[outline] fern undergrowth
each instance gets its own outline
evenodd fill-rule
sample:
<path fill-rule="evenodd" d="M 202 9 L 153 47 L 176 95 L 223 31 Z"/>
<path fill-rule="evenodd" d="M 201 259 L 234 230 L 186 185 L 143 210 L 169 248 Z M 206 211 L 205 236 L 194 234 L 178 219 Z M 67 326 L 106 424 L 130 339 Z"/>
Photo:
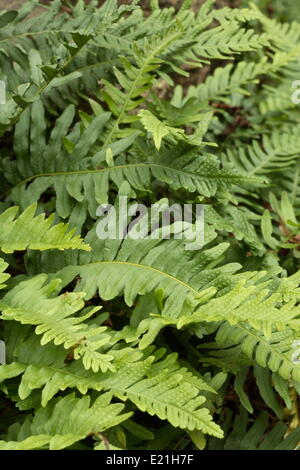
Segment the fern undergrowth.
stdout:
<path fill-rule="evenodd" d="M 158 1 L 138 2 L 54 0 L 48 3 L 33 0 L 24 2 L 19 10 L 0 11 L 0 81 L 6 97 L 0 101 L 0 252 L 0 361 L 0 450 L 104 450 L 177 449 L 291 450 L 300 447 L 300 269 L 300 136 L 299 105 L 294 103 L 292 83 L 300 79 L 300 13 L 282 9 L 282 2 L 241 2 L 239 7 L 220 6 L 215 0 L 175 2 L 176 6 L 161 7 Z M 112 204 L 120 215 L 122 197 L 127 197 L 131 208 L 137 203 L 157 207 L 164 204 L 201 204 L 204 208 L 204 244 L 199 250 L 188 250 L 185 241 L 177 238 L 102 239 L 98 235 L 99 205 Z"/>

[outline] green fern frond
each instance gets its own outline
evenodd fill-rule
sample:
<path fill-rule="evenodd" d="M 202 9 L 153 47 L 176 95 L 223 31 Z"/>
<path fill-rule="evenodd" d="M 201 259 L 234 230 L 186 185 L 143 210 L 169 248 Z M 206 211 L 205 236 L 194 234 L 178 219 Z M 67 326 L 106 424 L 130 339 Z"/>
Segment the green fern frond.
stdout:
<path fill-rule="evenodd" d="M 300 339 L 299 266 L 300 255 L 299 132 L 299 74 L 300 34 L 299 15 L 291 3 L 241 0 L 236 8 L 214 0 L 199 1 L 131 2 L 80 0 L 74 2 L 26 0 L 18 10 L 0 11 L 0 252 L 0 378 L 1 450 L 134 450 L 195 449 L 287 450 L 299 448 Z M 195 223 L 185 220 L 190 208 Z"/>
<path fill-rule="evenodd" d="M 197 308 L 191 317 L 183 317 L 179 320 L 178 327 L 184 326 L 185 322 L 201 321 L 216 322 L 225 320 L 231 324 L 248 322 L 254 328 L 263 331 L 266 337 L 271 337 L 273 328 L 275 328 L 280 331 L 289 328 L 295 331 L 299 331 L 299 321 L 298 317 L 300 312 L 298 304 L 300 293 L 298 287 L 299 279 L 295 277 L 283 279 L 275 290 L 268 288 L 269 281 L 261 284 L 249 286 L 245 286 L 245 281 L 239 283 L 229 292 L 223 296 L 210 300 L 207 304 Z"/>
<path fill-rule="evenodd" d="M 237 167 L 239 171 L 247 173 L 249 175 L 257 175 L 266 174 L 288 168 L 294 164 L 298 156 L 300 142 L 296 128 L 284 128 L 279 131 L 276 129 L 270 136 L 264 135 L 261 143 L 254 139 L 250 145 L 241 146 L 235 149 L 228 149 L 223 156 L 224 160 L 229 161 Z"/>
<path fill-rule="evenodd" d="M 57 121 L 47 141 L 45 137 L 46 120 L 43 105 L 39 101 L 30 108 L 24 111 L 15 129 L 15 145 L 16 161 L 5 160 L 5 177 L 9 185 L 4 194 L 12 198 L 14 202 L 24 209 L 52 187 L 56 193 L 56 208 L 59 216 L 65 218 L 70 216 L 76 205 L 80 205 L 82 211 L 88 211 L 90 216 L 95 218 L 98 205 L 108 202 L 109 182 L 114 183 L 118 188 L 125 181 L 129 182 L 134 190 L 150 190 L 153 179 L 167 183 L 173 190 L 183 188 L 191 192 L 197 191 L 208 197 L 214 195 L 218 189 L 226 189 L 233 184 L 260 184 L 264 181 L 259 177 L 240 174 L 232 167 L 228 166 L 221 169 L 219 160 L 212 155 L 190 146 L 188 139 L 172 148 L 161 148 L 160 153 L 152 146 L 142 140 L 136 141 L 137 133 L 117 141 L 110 146 L 115 161 L 111 167 L 105 162 L 106 152 L 102 142 L 105 137 L 105 129 L 110 121 L 110 113 L 100 113 L 85 123 L 82 130 L 78 125 L 71 127 L 74 116 L 74 107 L 70 104 Z M 135 147 L 131 151 L 133 156 L 124 160 L 123 153 L 134 143 Z M 182 131 L 174 128 L 171 134 L 181 135 Z"/>
<path fill-rule="evenodd" d="M 226 103 L 230 103 L 230 95 L 234 93 L 239 93 L 243 95 L 248 95 L 247 86 L 252 83 L 257 83 L 258 77 L 265 74 L 278 72 L 296 59 L 298 52 L 293 50 L 289 54 L 275 53 L 270 62 L 265 56 L 258 62 L 246 62 L 242 61 L 237 63 L 235 68 L 233 64 L 229 64 L 224 67 L 217 68 L 212 75 L 209 76 L 205 82 L 196 87 L 191 87 L 187 96 L 186 100 L 194 97 L 204 102 L 212 100 L 220 100 Z"/>
<path fill-rule="evenodd" d="M 74 359 L 81 358 L 86 369 L 90 368 L 96 372 L 100 369 L 104 371 L 113 367 L 111 363 L 113 356 L 101 354 L 98 350 L 111 339 L 105 332 L 105 327 L 92 328 L 83 322 L 89 318 L 102 307 L 96 307 L 88 310 L 82 315 L 78 317 L 72 316 L 84 307 L 83 297 L 85 293 L 66 293 L 56 297 L 50 297 L 58 288 L 61 281 L 57 280 L 45 285 L 47 276 L 41 275 L 28 281 L 24 281 L 7 293 L 0 301 L 1 319 L 18 321 L 23 324 L 36 325 L 35 334 L 42 335 L 41 344 L 46 344 L 52 341 L 57 345 L 63 344 L 66 349 L 71 349 L 74 353 Z M 35 292 L 34 301 L 32 305 L 32 292 Z"/>
<path fill-rule="evenodd" d="M 0 215 L 1 234 L 0 237 L 0 249 L 5 253 L 11 253 L 17 250 L 24 250 L 28 248 L 35 250 L 40 250 L 57 249 L 61 250 L 70 249 L 77 249 L 89 251 L 90 247 L 84 243 L 80 236 L 75 234 L 75 230 L 68 231 L 68 225 L 62 224 L 53 225 L 54 215 L 47 218 L 42 214 L 35 216 L 37 205 L 32 203 L 17 219 L 18 207 L 12 207 L 8 209 Z"/>
<path fill-rule="evenodd" d="M 214 438 L 209 439 L 208 446 L 209 450 L 292 450 L 296 449 L 299 439 L 299 428 L 288 435 L 288 428 L 283 422 L 278 422 L 269 433 L 265 433 L 269 425 L 268 412 L 262 412 L 253 423 L 249 429 L 247 429 L 248 419 L 247 411 L 241 409 L 239 414 L 233 418 L 231 410 L 227 410 L 226 420 L 224 426 L 226 436 L 223 443 Z"/>
<path fill-rule="evenodd" d="M 50 346 L 42 347 L 36 345 L 41 355 L 35 359 L 31 358 L 28 347 L 37 341 L 31 337 L 24 345 L 19 346 L 15 352 L 17 359 L 23 361 L 2 366 L 0 373 L 1 381 L 23 374 L 18 392 L 21 399 L 27 398 L 34 389 L 44 387 L 41 399 L 42 406 L 46 406 L 57 391 L 71 387 L 75 387 L 82 393 L 86 393 L 88 389 L 93 389 L 98 391 L 107 390 L 122 400 L 130 399 L 140 409 L 156 415 L 162 419 L 166 419 L 176 427 L 192 430 L 197 429 L 209 434 L 219 436 L 220 429 L 212 422 L 207 408 L 200 407 L 205 401 L 204 396 L 200 395 L 201 391 L 205 390 L 215 393 L 213 389 L 200 378 L 192 374 L 178 363 L 174 354 L 157 361 L 153 355 L 143 358 L 141 353 L 127 348 L 112 353 L 116 355 L 116 371 L 95 374 L 90 371 L 85 371 L 81 365 L 77 363 L 66 364 L 63 360 L 64 354 Z M 48 366 L 40 359 L 47 356 L 50 360 Z M 178 402 L 183 393 L 183 402 Z M 24 356 L 29 364 L 24 364 Z M 56 355 L 56 362 L 52 361 Z M 36 363 L 32 365 L 32 359 Z"/>
<path fill-rule="evenodd" d="M 132 413 L 120 414 L 125 406 L 117 403 L 110 404 L 111 394 L 100 395 L 90 407 L 90 397 L 76 398 L 74 394 L 70 394 L 49 404 L 47 408 L 39 408 L 34 417 L 27 428 L 23 425 L 19 430 L 14 432 L 19 440 L 6 442 L 0 440 L 0 450 L 27 450 L 33 448 L 43 448 L 46 446 L 51 450 L 58 450 L 66 448 L 92 434 L 96 435 L 109 427 L 114 426 L 129 418 Z M 31 435 L 24 439 L 24 434 Z"/>
<path fill-rule="evenodd" d="M 2 289 L 6 286 L 5 285 L 4 283 L 9 279 L 10 275 L 4 272 L 8 266 L 8 263 L 4 262 L 4 260 L 0 258 L 0 289 Z"/>

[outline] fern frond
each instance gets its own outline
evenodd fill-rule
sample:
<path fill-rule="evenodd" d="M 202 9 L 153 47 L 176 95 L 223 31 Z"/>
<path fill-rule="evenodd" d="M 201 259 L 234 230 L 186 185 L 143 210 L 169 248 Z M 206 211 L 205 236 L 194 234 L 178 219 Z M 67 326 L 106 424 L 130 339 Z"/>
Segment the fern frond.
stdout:
<path fill-rule="evenodd" d="M 298 305 L 300 293 L 298 288 L 299 280 L 297 277 L 282 279 L 275 290 L 268 288 L 269 281 L 265 283 L 251 286 L 245 286 L 245 281 L 240 282 L 229 292 L 223 296 L 210 300 L 207 304 L 197 308 L 191 317 L 183 317 L 179 320 L 178 327 L 184 326 L 185 322 L 194 321 L 203 321 L 216 322 L 225 320 L 231 324 L 241 323 L 246 322 L 254 328 L 263 331 L 266 337 L 271 337 L 273 328 L 275 328 L 280 331 L 289 328 L 295 331 L 299 331 L 300 323 L 298 318 L 300 313 Z"/>
<path fill-rule="evenodd" d="M 5 160 L 5 176 L 8 183 L 8 189 L 4 194 L 9 195 L 22 209 L 33 203 L 50 188 L 54 188 L 56 195 L 56 208 L 59 216 L 65 218 L 70 216 L 76 205 L 80 205 L 82 211 L 87 211 L 94 219 L 98 205 L 108 202 L 109 182 L 114 183 L 118 188 L 125 181 L 129 182 L 133 189 L 150 191 L 153 179 L 167 183 L 173 190 L 183 188 L 191 192 L 195 191 L 208 197 L 214 195 L 218 189 L 226 189 L 233 184 L 260 184 L 263 180 L 255 176 L 240 175 L 233 167 L 220 168 L 220 163 L 217 158 L 189 145 L 189 142 L 180 143 L 171 149 L 167 148 L 156 151 L 155 147 L 145 143 L 143 139 L 136 141 L 137 133 L 117 141 L 110 146 L 113 156 L 121 154 L 112 167 L 104 163 L 106 154 L 103 141 L 110 118 L 109 113 L 100 113 L 90 120 L 82 130 L 78 125 L 70 128 L 74 117 L 74 108 L 71 104 L 56 122 L 47 142 L 45 138 L 46 121 L 42 104 L 38 102 L 33 104 L 32 109 L 25 110 L 15 129 L 15 143 L 16 161 Z M 133 156 L 124 160 L 122 154 L 129 147 Z M 181 129 L 173 129 L 172 133 L 180 134 Z"/>
<path fill-rule="evenodd" d="M 222 156 L 223 159 L 229 161 L 237 167 L 239 171 L 247 173 L 249 175 L 257 175 L 266 174 L 272 172 L 281 171 L 293 165 L 298 157 L 300 145 L 297 128 L 275 130 L 270 136 L 264 135 L 261 143 L 254 139 L 250 145 L 241 146 L 236 149 L 228 149 Z"/>
<path fill-rule="evenodd" d="M 230 95 L 234 93 L 239 93 L 243 95 L 248 95 L 246 86 L 252 83 L 257 83 L 258 77 L 265 74 L 278 72 L 296 59 L 298 52 L 292 51 L 288 54 L 283 54 L 279 52 L 272 57 L 272 61 L 268 61 L 265 56 L 258 62 L 246 62 L 242 61 L 237 63 L 236 67 L 232 64 L 217 68 L 212 75 L 209 76 L 205 82 L 196 87 L 191 87 L 185 101 L 194 97 L 204 102 L 212 100 L 221 100 L 226 103 L 230 103 Z"/>
<path fill-rule="evenodd" d="M 300 25 L 295 7 L 286 13 L 278 0 L 259 2 L 262 11 L 246 0 L 231 8 L 213 0 L 173 2 L 131 2 L 80 0 L 73 2 L 28 0 L 16 11 L 0 11 L 0 200 L 0 330 L 0 378 L 1 450 L 80 450 L 196 449 L 296 449 L 299 443 L 297 398 L 300 392 L 300 311 L 299 268 L 300 252 L 299 135 L 298 97 Z M 239 403 L 252 415 L 242 412 L 233 420 L 229 407 L 237 413 Z"/>
<path fill-rule="evenodd" d="M 288 427 L 282 422 L 277 423 L 270 432 L 266 433 L 269 423 L 268 412 L 262 412 L 247 430 L 248 418 L 247 412 L 241 408 L 240 413 L 233 418 L 231 410 L 226 410 L 227 414 L 224 428 L 226 436 L 224 441 L 222 442 L 214 438 L 210 438 L 208 444 L 208 450 L 290 450 L 294 450 L 298 445 L 300 431 L 297 429 L 288 435 Z"/>
<path fill-rule="evenodd" d="M 134 110 L 141 104 L 142 100 L 137 98 L 141 96 L 145 91 L 151 87 L 153 76 L 149 73 L 158 68 L 161 61 L 160 56 L 169 46 L 172 42 L 182 34 L 179 28 L 171 28 L 164 33 L 163 37 L 154 37 L 150 43 L 146 37 L 142 48 L 136 47 L 133 51 L 133 56 L 137 66 L 133 66 L 129 61 L 124 59 L 124 71 L 126 75 L 122 74 L 119 70 L 115 69 L 115 73 L 118 80 L 125 92 L 112 85 L 108 81 L 104 81 L 104 88 L 103 93 L 110 108 L 113 113 L 117 118 L 112 125 L 104 142 L 104 148 L 111 144 L 119 130 L 119 126 L 124 122 L 131 122 L 138 118 L 131 115 L 127 116 L 128 112 Z"/>
<path fill-rule="evenodd" d="M 281 190 L 284 189 L 288 195 L 294 210 L 296 216 L 299 217 L 300 213 L 299 211 L 300 207 L 300 194 L 299 190 L 300 186 L 300 167 L 297 161 L 296 164 L 290 167 L 284 171 L 282 176 L 274 174 L 274 189 L 271 190 L 277 195 L 280 196 L 281 194 Z"/>
<path fill-rule="evenodd" d="M 100 369 L 104 371 L 112 368 L 111 361 L 113 356 L 101 354 L 98 350 L 110 340 L 105 327 L 92 328 L 87 325 L 84 321 L 92 316 L 100 307 L 89 309 L 82 316 L 74 317 L 74 313 L 82 309 L 84 305 L 83 298 L 85 293 L 66 293 L 56 297 L 51 297 L 52 293 L 56 291 L 60 283 L 59 279 L 44 286 L 47 276 L 41 275 L 21 283 L 6 294 L 0 301 L 1 320 L 14 320 L 26 325 L 36 325 L 35 331 L 37 335 L 42 335 L 41 344 L 46 344 L 52 341 L 57 345 L 63 344 L 66 349 L 72 349 L 75 359 L 81 358 L 86 369 L 90 368 L 96 372 Z M 32 295 L 34 291 L 34 302 Z"/>
<path fill-rule="evenodd" d="M 100 395 L 91 406 L 90 403 L 90 397 L 76 398 L 74 394 L 70 394 L 62 398 L 56 400 L 50 404 L 45 408 L 40 408 L 36 411 L 35 415 L 27 428 L 23 424 L 18 431 L 16 436 L 18 440 L 14 441 L 0 441 L 0 450 L 27 450 L 33 448 L 42 448 L 47 445 L 50 450 L 59 450 L 68 447 L 91 434 L 97 434 L 109 427 L 114 426 L 124 421 L 130 417 L 132 413 L 120 414 L 125 406 L 117 403 L 110 404 L 111 394 Z M 24 439 L 24 434 L 31 435 Z"/>
<path fill-rule="evenodd" d="M 89 246 L 85 244 L 79 235 L 74 235 L 75 230 L 68 231 L 68 225 L 64 224 L 53 225 L 54 215 L 47 218 L 42 214 L 35 216 L 37 205 L 32 203 L 17 219 L 18 207 L 12 207 L 8 209 L 0 215 L 1 234 L 0 237 L 0 249 L 5 253 L 11 253 L 17 250 L 24 250 L 28 248 L 36 250 L 60 249 L 58 250 L 73 249 L 90 250 Z"/>
<path fill-rule="evenodd" d="M 291 330 L 287 329 L 283 331 L 273 333 L 269 339 L 264 336 L 262 332 L 257 331 L 246 324 L 232 326 L 227 323 L 223 323 L 219 329 L 215 340 L 220 344 L 229 346 L 234 345 L 240 345 L 242 352 L 248 357 L 253 360 L 262 367 L 266 367 L 279 375 L 286 380 L 292 379 L 299 383 L 300 380 L 300 366 L 293 361 L 293 345 L 297 339 L 297 335 Z"/>
<path fill-rule="evenodd" d="M 220 436 L 220 430 L 212 421 L 207 408 L 200 406 L 206 401 L 201 392 L 205 390 L 215 393 L 213 389 L 199 377 L 194 375 L 178 363 L 177 355 L 173 354 L 160 359 L 161 354 L 157 353 L 159 361 L 154 355 L 142 357 L 142 353 L 128 348 L 111 352 L 116 355 L 116 371 L 95 374 L 90 371 L 85 371 L 79 363 L 66 364 L 63 360 L 64 354 L 50 346 L 43 347 L 36 345 L 37 350 L 41 353 L 34 359 L 25 351 L 29 351 L 28 347 L 37 341 L 31 337 L 24 345 L 19 346 L 15 352 L 16 357 L 20 362 L 15 362 L 1 367 L 0 374 L 0 381 L 23 374 L 18 392 L 21 399 L 26 399 L 34 389 L 44 387 L 41 399 L 42 407 L 46 405 L 58 391 L 71 387 L 75 387 L 82 393 L 86 393 L 88 389 L 100 390 L 108 390 L 114 395 L 122 400 L 130 399 L 140 409 L 156 415 L 162 419 L 167 419 L 173 426 L 191 430 L 198 429 L 212 435 Z M 25 358 L 29 364 L 23 363 Z"/>
<path fill-rule="evenodd" d="M 224 243 L 209 249 L 193 252 L 186 250 L 180 240 L 161 241 L 157 239 L 126 240 L 95 240 L 94 229 L 86 240 L 93 239 L 93 249 L 90 256 L 81 256 L 79 260 L 80 265 L 68 266 L 59 272 L 59 276 L 66 282 L 72 279 L 79 274 L 81 278 L 78 288 L 86 293 L 87 298 L 92 297 L 98 289 L 101 299 L 111 299 L 124 292 L 125 299 L 129 306 L 133 304 L 137 295 L 143 295 L 156 289 L 163 289 L 165 298 L 165 310 L 171 310 L 171 315 L 177 317 L 182 307 L 187 294 L 197 297 L 200 289 L 211 287 L 221 288 L 226 286 L 230 276 L 239 269 L 239 265 L 235 263 L 217 267 L 229 244 Z M 176 265 L 172 263 L 175 255 L 177 260 Z"/>
<path fill-rule="evenodd" d="M 222 437 L 222 433 L 218 425 L 213 422 L 211 417 L 207 408 L 200 407 L 205 402 L 205 398 L 197 395 L 197 390 L 189 385 L 180 383 L 180 376 L 175 375 L 169 379 L 162 373 L 151 379 L 146 379 L 127 388 L 125 392 L 127 397 L 142 411 L 146 411 L 151 415 L 156 415 L 161 419 L 166 419 L 174 426 L 193 431 L 195 429 L 199 430 L 206 434 L 214 435 L 218 437 Z"/>
<path fill-rule="evenodd" d="M 152 134 L 155 146 L 159 151 L 161 144 L 161 142 L 164 137 L 168 136 L 183 137 L 183 131 L 167 125 L 162 122 L 148 110 L 141 110 L 138 114 L 144 127 L 148 131 Z"/>

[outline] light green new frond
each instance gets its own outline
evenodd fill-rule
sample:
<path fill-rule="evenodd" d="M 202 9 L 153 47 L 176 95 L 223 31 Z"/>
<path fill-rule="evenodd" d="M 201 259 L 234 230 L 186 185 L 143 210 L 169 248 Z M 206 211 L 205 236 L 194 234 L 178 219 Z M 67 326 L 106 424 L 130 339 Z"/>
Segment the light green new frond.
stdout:
<path fill-rule="evenodd" d="M 262 15 L 253 10 L 247 9 L 232 9 L 228 8 L 216 9 L 210 9 L 210 4 L 203 6 L 194 19 L 193 16 L 185 11 L 178 15 L 180 22 L 185 34 L 175 42 L 172 53 L 168 57 L 168 63 L 175 71 L 184 75 L 179 67 L 184 63 L 197 67 L 214 59 L 231 59 L 233 54 L 238 54 L 245 51 L 254 51 L 263 49 L 266 46 L 270 46 L 272 37 L 264 33 L 260 34 L 249 28 L 243 28 L 240 23 L 244 23 L 254 19 L 260 19 Z M 176 59 L 177 70 L 173 65 Z"/>
<path fill-rule="evenodd" d="M 237 281 L 233 275 L 241 266 L 236 263 L 222 264 L 228 245 L 221 244 L 208 249 L 186 250 L 185 243 L 179 240 L 140 239 L 110 240 L 97 239 L 95 232 L 96 228 L 89 233 L 88 239 L 93 248 L 90 256 L 74 256 L 71 264 L 69 259 L 66 266 L 63 255 L 57 259 L 56 269 L 62 268 L 57 274 L 63 281 L 63 285 L 67 285 L 75 278 L 79 277 L 76 288 L 80 292 L 86 292 L 86 299 L 90 299 L 98 292 L 102 300 L 110 300 L 123 294 L 126 304 L 132 306 L 138 297 L 153 292 L 162 292 L 162 298 L 158 306 L 148 313 L 159 314 L 159 318 L 146 317 L 138 326 L 138 334 L 143 336 L 139 345 L 143 349 L 153 342 L 158 333 L 165 325 L 172 324 L 176 325 L 180 317 L 192 314 L 200 304 L 204 303 L 218 292 L 218 295 L 232 287 Z M 49 257 L 45 257 L 42 262 L 45 270 L 50 262 Z M 245 273 L 244 278 L 249 278 L 250 273 Z M 213 238 L 217 234 L 211 234 Z"/>
<path fill-rule="evenodd" d="M 296 164 L 292 166 L 287 169 L 281 174 L 274 174 L 274 184 L 276 185 L 273 191 L 276 191 L 276 195 L 281 196 L 282 188 L 287 192 L 297 218 L 300 216 L 300 166 L 297 161 Z"/>
<path fill-rule="evenodd" d="M 74 393 L 54 401 L 45 408 L 39 408 L 35 414 L 28 430 L 31 436 L 26 439 L 22 436 L 22 426 L 19 431 L 20 441 L 0 441 L 0 450 L 24 450 L 48 446 L 50 450 L 58 450 L 63 449 L 84 438 L 91 434 L 96 434 L 110 427 L 115 426 L 129 418 L 132 413 L 120 414 L 125 406 L 117 403 L 111 404 L 111 394 L 100 395 L 91 406 L 90 403 L 90 397 L 76 398 Z"/>
<path fill-rule="evenodd" d="M 6 441 L 0 440 L 0 451 L 11 450 L 15 451 L 18 450 L 34 450 L 44 448 L 48 445 L 52 438 L 47 435 L 32 435 L 21 441 Z"/>
<path fill-rule="evenodd" d="M 240 171 L 252 176 L 266 174 L 272 172 L 281 171 L 293 165 L 298 157 L 300 145 L 300 141 L 298 128 L 286 128 L 276 130 L 269 136 L 265 133 L 261 142 L 257 140 L 253 140 L 250 145 L 245 145 L 235 146 L 235 148 L 229 149 L 223 154 L 221 158 L 230 162 Z"/>
<path fill-rule="evenodd" d="M 86 369 L 90 368 L 96 372 L 100 369 L 104 371 L 112 368 L 111 361 L 114 358 L 110 355 L 101 354 L 98 350 L 109 341 L 110 337 L 105 333 L 106 327 L 94 328 L 83 322 L 101 308 L 88 309 L 82 316 L 76 317 L 72 316 L 84 307 L 83 297 L 85 293 L 65 293 L 55 298 L 50 295 L 56 291 L 61 281 L 56 280 L 45 286 L 47 275 L 39 275 L 32 279 L 21 283 L 6 294 L 0 301 L 1 320 L 14 320 L 27 325 L 36 325 L 35 331 L 36 335 L 42 335 L 41 344 L 46 344 L 52 341 L 57 345 L 62 344 L 65 349 L 71 349 L 75 359 L 81 358 Z"/>
<path fill-rule="evenodd" d="M 37 205 L 33 204 L 23 211 L 20 216 L 16 218 L 18 211 L 18 207 L 12 207 L 8 209 L 0 215 L 0 224 L 1 228 L 0 235 L 0 249 L 7 254 L 17 250 L 24 250 L 28 248 L 35 250 L 42 250 L 57 249 L 61 250 L 70 249 L 79 249 L 89 251 L 90 247 L 84 243 L 79 235 L 74 235 L 76 230 L 68 231 L 68 225 L 61 223 L 53 226 L 54 214 L 46 219 L 44 214 L 35 216 Z"/>

